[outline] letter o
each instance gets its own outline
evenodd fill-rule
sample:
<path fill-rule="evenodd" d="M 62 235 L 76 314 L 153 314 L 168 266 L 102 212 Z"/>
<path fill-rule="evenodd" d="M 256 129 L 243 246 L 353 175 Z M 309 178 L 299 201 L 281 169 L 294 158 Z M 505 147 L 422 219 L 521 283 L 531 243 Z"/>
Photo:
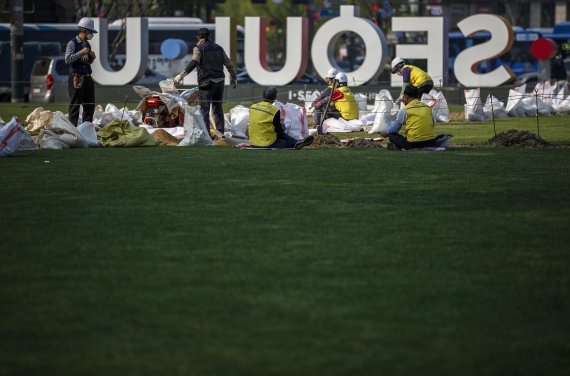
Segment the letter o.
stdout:
<path fill-rule="evenodd" d="M 324 77 L 331 66 L 339 68 L 335 62 L 334 53 L 334 42 L 338 39 L 339 35 L 345 32 L 352 32 L 358 34 L 363 40 L 366 51 L 365 57 L 361 66 L 352 72 L 345 72 L 348 77 L 348 83 L 352 86 L 359 86 L 375 78 L 384 68 L 387 56 L 387 41 L 383 32 L 369 20 L 354 16 L 354 6 L 340 6 L 340 17 L 334 18 L 327 22 L 318 29 L 312 41 L 311 54 L 313 65 L 320 76 Z"/>

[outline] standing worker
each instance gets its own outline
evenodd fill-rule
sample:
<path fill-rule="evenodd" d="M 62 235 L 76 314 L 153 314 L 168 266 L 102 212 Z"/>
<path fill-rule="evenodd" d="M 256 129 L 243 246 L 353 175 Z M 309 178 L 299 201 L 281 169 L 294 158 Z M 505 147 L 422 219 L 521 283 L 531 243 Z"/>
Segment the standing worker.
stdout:
<path fill-rule="evenodd" d="M 91 66 L 96 57 L 88 41 L 92 39 L 97 32 L 94 28 L 94 21 L 90 18 L 84 17 L 78 22 L 79 32 L 67 45 L 65 55 L 65 63 L 71 65 L 70 74 L 68 84 L 69 95 L 71 99 L 69 107 L 69 120 L 75 126 L 77 126 L 80 110 L 80 106 L 83 106 L 83 112 L 82 121 L 87 121 L 92 122 L 95 108 L 95 94 L 94 83 L 91 75 L 92 71 Z"/>
<path fill-rule="evenodd" d="M 331 96 L 333 85 L 335 81 L 335 77 L 338 73 L 337 69 L 333 68 L 330 68 L 327 73 L 324 79 L 327 86 L 323 92 L 313 101 L 311 105 L 314 109 L 313 116 L 313 125 L 316 126 L 320 125 L 323 113 L 330 96 Z"/>
<path fill-rule="evenodd" d="M 277 89 L 274 87 L 266 87 L 263 92 L 263 100 L 252 105 L 249 110 L 249 126 L 248 130 L 250 143 L 253 147 L 260 148 L 283 149 L 292 148 L 299 149 L 313 142 L 313 137 L 310 136 L 303 140 L 297 140 L 286 134 L 281 123 L 280 110 L 276 107 L 273 104 L 277 97 Z"/>
<path fill-rule="evenodd" d="M 427 94 L 432 90 L 434 86 L 432 78 L 428 74 L 418 67 L 412 65 L 406 64 L 404 60 L 396 56 L 392 62 L 392 74 L 397 74 L 403 77 L 403 86 L 399 98 L 395 101 L 398 106 L 403 98 L 404 91 L 407 86 L 413 86 L 417 88 L 420 98 L 424 93 Z"/>
<path fill-rule="evenodd" d="M 197 42 L 193 49 L 192 59 L 185 69 L 173 79 L 175 84 L 180 83 L 187 74 L 197 67 L 199 92 L 200 94 L 200 104 L 202 116 L 208 129 L 210 128 L 210 106 L 212 106 L 214 122 L 216 130 L 222 134 L 224 133 L 224 115 L 222 105 L 224 91 L 225 79 L 223 68 L 225 66 L 228 70 L 230 74 L 231 84 L 235 90 L 237 84 L 235 67 L 230 59 L 222 48 L 210 40 L 210 31 L 206 28 L 200 28 L 197 33 Z"/>

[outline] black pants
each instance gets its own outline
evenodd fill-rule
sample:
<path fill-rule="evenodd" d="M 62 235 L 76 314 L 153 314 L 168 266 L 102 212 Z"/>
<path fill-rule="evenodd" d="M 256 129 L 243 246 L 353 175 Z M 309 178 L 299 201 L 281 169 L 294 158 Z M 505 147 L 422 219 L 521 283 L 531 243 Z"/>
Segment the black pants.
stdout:
<path fill-rule="evenodd" d="M 397 134 L 388 134 L 390 142 L 397 146 L 398 149 L 404 149 L 408 150 L 417 148 L 432 147 L 437 147 L 436 139 L 429 140 L 417 142 L 409 142 L 403 135 Z"/>
<path fill-rule="evenodd" d="M 94 83 L 91 76 L 85 76 L 83 86 L 76 90 L 73 85 L 73 76 L 69 75 L 68 87 L 70 99 L 69 114 L 69 120 L 73 125 L 77 126 L 80 110 L 80 106 L 83 106 L 83 113 L 82 120 L 92 122 L 95 108 L 95 96 Z"/>
<path fill-rule="evenodd" d="M 428 81 L 428 82 L 418 87 L 418 90 L 420 98 L 424 93 L 427 94 L 434 88 L 433 82 L 432 81 Z"/>
<path fill-rule="evenodd" d="M 222 104 L 224 91 L 224 81 L 216 83 L 212 83 L 207 89 L 200 88 L 199 92 L 200 94 L 200 105 L 203 118 L 207 128 L 210 129 L 210 105 L 212 106 L 213 116 L 216 130 L 224 134 L 224 116 Z"/>
<path fill-rule="evenodd" d="M 334 118 L 339 119 L 341 116 L 340 112 L 336 109 L 332 103 L 331 104 L 327 111 L 327 115 L 325 119 L 323 119 L 324 111 L 324 106 L 318 109 L 316 109 L 313 113 L 313 126 L 315 127 L 320 125 L 322 121 L 327 119 L 330 118 Z"/>

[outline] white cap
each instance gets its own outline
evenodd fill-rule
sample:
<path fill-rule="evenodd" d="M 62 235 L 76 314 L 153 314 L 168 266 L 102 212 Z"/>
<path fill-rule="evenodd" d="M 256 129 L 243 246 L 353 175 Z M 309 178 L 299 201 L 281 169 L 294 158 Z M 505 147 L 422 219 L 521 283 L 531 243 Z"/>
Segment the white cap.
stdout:
<path fill-rule="evenodd" d="M 94 34 L 98 32 L 94 29 L 94 20 L 88 17 L 84 17 L 79 21 L 78 26 L 82 28 L 86 29 L 90 31 Z"/>
<path fill-rule="evenodd" d="M 403 66 L 405 63 L 405 61 L 399 57 L 395 57 L 392 61 L 391 68 L 392 66 L 392 73 L 396 73 L 399 67 L 399 66 Z"/>
<path fill-rule="evenodd" d="M 334 68 L 330 68 L 327 73 L 325 77 L 326 78 L 334 79 L 338 72 L 338 70 Z"/>
<path fill-rule="evenodd" d="M 347 83 L 348 79 L 347 80 L 347 75 L 345 73 L 339 72 L 335 77 L 335 79 L 339 82 L 343 83 Z"/>

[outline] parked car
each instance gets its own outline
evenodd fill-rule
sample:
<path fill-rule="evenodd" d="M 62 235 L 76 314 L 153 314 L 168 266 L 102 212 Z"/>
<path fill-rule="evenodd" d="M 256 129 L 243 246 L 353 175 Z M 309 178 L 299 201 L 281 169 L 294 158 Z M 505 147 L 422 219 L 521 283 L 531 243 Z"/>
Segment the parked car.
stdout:
<path fill-rule="evenodd" d="M 29 102 L 47 103 L 57 101 L 66 101 L 68 94 L 68 78 L 70 70 L 70 66 L 64 62 L 64 56 L 44 56 L 36 59 L 32 71 L 30 78 L 30 89 Z M 166 76 L 159 74 L 147 68 L 145 75 L 132 85 L 144 85 L 142 86 L 157 85 L 161 81 L 167 78 Z"/>

